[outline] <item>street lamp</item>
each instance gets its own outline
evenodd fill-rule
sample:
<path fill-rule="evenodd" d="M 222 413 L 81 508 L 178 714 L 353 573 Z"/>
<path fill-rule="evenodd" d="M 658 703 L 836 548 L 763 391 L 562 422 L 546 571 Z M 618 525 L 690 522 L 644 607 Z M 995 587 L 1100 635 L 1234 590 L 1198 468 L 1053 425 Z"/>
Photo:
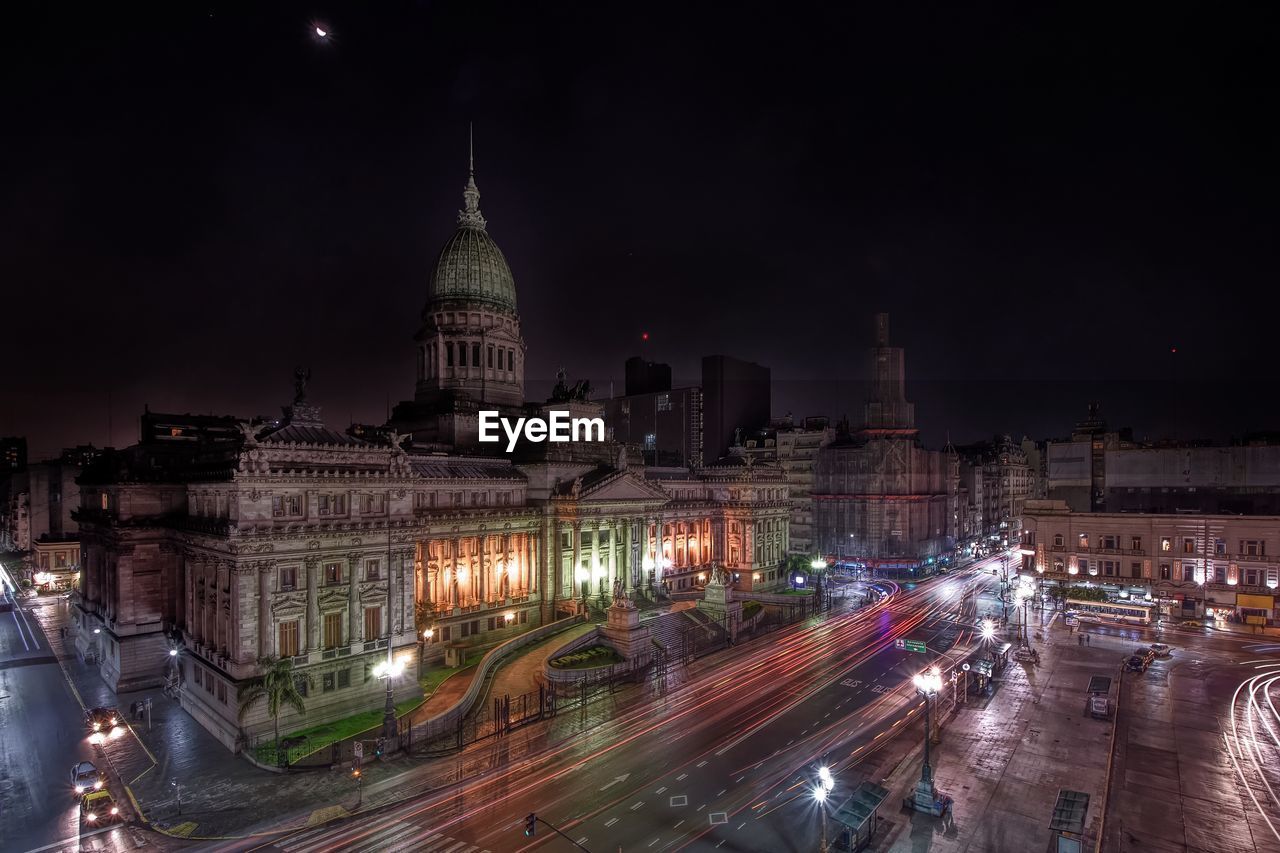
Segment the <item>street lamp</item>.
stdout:
<path fill-rule="evenodd" d="M 391 637 L 388 637 L 388 655 L 387 660 L 378 664 L 374 669 L 373 673 L 377 678 L 386 678 L 386 698 L 384 710 L 383 731 L 382 735 L 389 744 L 397 736 L 398 728 L 395 714 L 394 693 L 394 679 L 401 675 L 405 669 L 402 661 L 395 660 L 392 655 L 392 648 Z"/>
<path fill-rule="evenodd" d="M 827 799 L 834 787 L 834 779 L 829 768 L 824 765 L 818 769 L 819 781 L 814 787 L 812 793 L 815 800 L 819 804 L 820 827 L 820 853 L 828 853 L 829 847 L 827 829 L 828 820 L 826 806 Z"/>
<path fill-rule="evenodd" d="M 916 810 L 937 813 L 935 792 L 930 756 L 931 729 L 929 707 L 931 698 L 936 696 L 941 687 L 941 674 L 936 666 L 914 676 L 913 683 L 917 691 L 925 699 L 925 739 L 924 760 L 921 777 L 916 787 L 914 797 L 909 803 Z"/>

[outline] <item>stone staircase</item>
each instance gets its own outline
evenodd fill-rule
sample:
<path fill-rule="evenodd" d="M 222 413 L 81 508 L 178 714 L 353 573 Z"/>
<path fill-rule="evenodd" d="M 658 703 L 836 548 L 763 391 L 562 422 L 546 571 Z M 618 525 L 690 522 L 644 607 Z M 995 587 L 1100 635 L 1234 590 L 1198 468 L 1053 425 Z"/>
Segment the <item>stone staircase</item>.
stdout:
<path fill-rule="evenodd" d="M 703 648 L 724 641 L 724 631 L 717 623 L 695 608 L 686 608 L 641 621 L 649 628 L 652 638 L 665 649 L 671 658 L 679 658 L 687 651 L 683 639 L 685 632 L 692 628 L 696 629 L 692 637 L 696 637 L 698 647 Z"/>

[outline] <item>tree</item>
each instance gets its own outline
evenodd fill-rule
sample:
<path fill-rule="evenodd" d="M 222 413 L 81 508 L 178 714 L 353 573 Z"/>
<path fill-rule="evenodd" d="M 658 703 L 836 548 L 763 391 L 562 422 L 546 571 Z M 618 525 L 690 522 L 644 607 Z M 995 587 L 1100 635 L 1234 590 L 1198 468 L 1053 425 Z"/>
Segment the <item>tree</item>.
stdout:
<path fill-rule="evenodd" d="M 264 673 L 252 679 L 241 687 L 238 693 L 238 719 L 242 722 L 254 704 L 260 699 L 266 699 L 268 712 L 273 719 L 277 749 L 280 741 L 279 728 L 279 716 L 282 706 L 288 706 L 300 715 L 305 713 L 304 699 L 298 688 L 298 681 L 303 680 L 310 687 L 313 683 L 311 675 L 294 673 L 291 659 L 268 656 L 259 657 L 257 663 Z"/>

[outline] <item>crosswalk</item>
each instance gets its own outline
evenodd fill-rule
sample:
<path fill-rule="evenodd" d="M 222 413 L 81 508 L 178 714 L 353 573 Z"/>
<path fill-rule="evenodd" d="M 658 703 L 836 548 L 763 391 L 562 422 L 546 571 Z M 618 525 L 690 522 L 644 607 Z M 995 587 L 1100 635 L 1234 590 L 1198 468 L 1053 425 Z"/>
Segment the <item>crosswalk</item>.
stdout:
<path fill-rule="evenodd" d="M 492 853 L 475 845 L 427 829 L 417 824 L 404 821 L 393 821 L 375 830 L 368 827 L 325 827 L 309 830 L 272 844 L 272 848 L 290 853 L 324 853 L 340 850 L 344 853 L 434 853 Z"/>

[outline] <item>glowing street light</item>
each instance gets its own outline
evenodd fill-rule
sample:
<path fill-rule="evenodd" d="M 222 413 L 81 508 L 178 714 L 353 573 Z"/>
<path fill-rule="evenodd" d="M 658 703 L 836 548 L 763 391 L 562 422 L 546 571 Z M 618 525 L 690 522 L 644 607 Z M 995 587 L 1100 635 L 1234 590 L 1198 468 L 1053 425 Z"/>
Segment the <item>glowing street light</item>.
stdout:
<path fill-rule="evenodd" d="M 816 558 L 811 561 L 810 566 L 813 570 L 818 571 L 825 570 L 827 567 L 827 563 L 824 559 Z"/>
<path fill-rule="evenodd" d="M 924 761 L 920 780 L 917 784 L 913 798 L 907 801 L 909 805 L 917 810 L 938 814 L 936 791 L 934 787 L 930 755 L 931 730 L 930 719 L 930 699 L 936 696 L 942 685 L 941 671 L 935 666 L 914 676 L 913 683 L 918 693 L 924 698 L 925 718 L 925 740 Z"/>
<path fill-rule="evenodd" d="M 995 624 L 989 619 L 983 619 L 980 625 L 981 638 L 985 641 L 993 640 L 995 633 Z"/>
<path fill-rule="evenodd" d="M 827 830 L 827 824 L 828 820 L 826 806 L 828 798 L 834 787 L 834 779 L 829 768 L 824 765 L 818 769 L 819 781 L 812 789 L 812 796 L 819 806 L 820 828 L 820 853 L 826 853 L 829 849 Z"/>

